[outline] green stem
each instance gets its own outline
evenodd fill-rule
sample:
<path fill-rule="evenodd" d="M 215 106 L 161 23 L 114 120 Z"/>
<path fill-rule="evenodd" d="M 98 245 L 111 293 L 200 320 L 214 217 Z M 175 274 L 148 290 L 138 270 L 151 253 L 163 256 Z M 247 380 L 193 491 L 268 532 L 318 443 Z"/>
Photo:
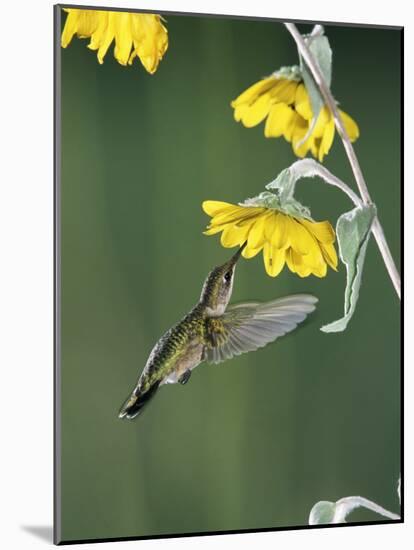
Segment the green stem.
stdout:
<path fill-rule="evenodd" d="M 310 51 L 304 39 L 294 23 L 284 23 L 287 29 L 294 39 L 301 55 L 308 66 L 326 104 L 331 111 L 334 118 L 336 128 L 344 146 L 349 161 L 360 193 L 362 199 L 365 204 L 371 204 L 372 202 L 360 165 L 339 113 L 336 103 L 313 55 Z M 401 296 L 401 285 L 400 276 L 390 250 L 381 224 L 377 215 L 372 225 L 372 231 L 391 280 L 399 299 Z"/>

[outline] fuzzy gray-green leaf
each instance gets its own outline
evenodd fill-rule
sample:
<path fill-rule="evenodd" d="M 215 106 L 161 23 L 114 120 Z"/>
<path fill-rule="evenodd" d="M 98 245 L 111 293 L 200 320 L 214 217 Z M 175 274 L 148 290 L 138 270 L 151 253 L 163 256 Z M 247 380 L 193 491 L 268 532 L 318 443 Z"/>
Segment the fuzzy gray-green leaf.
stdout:
<path fill-rule="evenodd" d="M 296 182 L 301 176 L 301 173 L 292 166 L 292 167 L 282 170 L 275 180 L 266 185 L 266 189 L 270 189 L 276 193 L 279 201 L 279 206 L 282 211 L 289 215 L 301 217 L 312 220 L 310 209 L 302 204 L 294 198 L 294 194 Z"/>
<path fill-rule="evenodd" d="M 365 508 L 390 519 L 396 520 L 400 519 L 398 515 L 385 509 L 381 506 L 363 497 L 357 496 L 351 496 L 340 499 L 336 502 L 322 501 L 317 502 L 313 507 L 309 516 L 309 525 L 346 523 L 346 519 L 349 514 L 356 509 L 361 507 Z"/>
<path fill-rule="evenodd" d="M 322 327 L 321 330 L 325 332 L 339 332 L 345 330 L 355 310 L 358 299 L 362 276 L 363 266 L 372 223 L 376 214 L 376 206 L 371 204 L 358 207 L 341 215 L 337 222 L 336 231 L 341 261 L 345 264 L 347 272 L 347 281 L 344 300 L 344 316 L 340 319 Z"/>
<path fill-rule="evenodd" d="M 336 504 L 332 502 L 326 501 L 320 501 L 314 505 L 310 513 L 309 520 L 309 525 L 329 524 L 333 522 L 333 520 L 335 513 Z"/>
<path fill-rule="evenodd" d="M 332 51 L 327 37 L 323 34 L 319 34 L 314 36 L 310 35 L 306 36 L 305 40 L 318 65 L 328 87 L 330 88 L 332 76 Z M 313 113 L 313 119 L 312 128 L 324 104 L 319 88 L 314 79 L 310 71 L 302 57 L 300 55 L 300 66 L 305 86 L 308 92 Z"/>

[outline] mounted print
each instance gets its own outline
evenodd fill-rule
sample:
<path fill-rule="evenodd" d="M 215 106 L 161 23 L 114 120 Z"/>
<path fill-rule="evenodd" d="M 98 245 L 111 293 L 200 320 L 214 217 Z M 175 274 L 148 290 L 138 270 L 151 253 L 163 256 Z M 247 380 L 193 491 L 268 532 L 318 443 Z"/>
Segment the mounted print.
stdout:
<path fill-rule="evenodd" d="M 61 5 L 55 6 L 55 276 L 55 543 L 67 543 L 266 531 L 313 526 L 402 522 L 401 481 L 401 194 L 402 28 L 144 11 L 138 10 Z"/>

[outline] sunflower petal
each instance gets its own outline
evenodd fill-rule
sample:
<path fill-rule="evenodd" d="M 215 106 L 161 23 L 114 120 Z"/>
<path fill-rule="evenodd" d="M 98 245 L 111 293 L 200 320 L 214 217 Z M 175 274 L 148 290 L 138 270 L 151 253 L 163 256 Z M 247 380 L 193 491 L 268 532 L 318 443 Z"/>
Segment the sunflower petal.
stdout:
<path fill-rule="evenodd" d="M 295 263 L 299 270 L 307 276 L 311 273 L 319 277 L 323 277 L 326 276 L 327 270 L 327 265 L 323 256 L 322 251 L 317 244 L 316 247 L 312 253 L 301 255 L 297 254 L 293 249 L 294 259 L 295 257 Z"/>
<path fill-rule="evenodd" d="M 131 16 L 133 15 L 126 12 L 119 12 L 114 22 L 115 45 L 114 54 L 117 61 L 122 65 L 127 65 L 129 59 L 132 46 L 132 41 Z"/>
<path fill-rule="evenodd" d="M 261 251 L 263 247 L 262 246 L 256 249 L 250 248 L 247 244 L 246 246 L 242 252 L 242 256 L 247 259 L 253 258 L 255 256 Z"/>
<path fill-rule="evenodd" d="M 111 44 L 115 37 L 115 19 L 116 14 L 112 12 L 108 12 L 108 16 L 107 25 L 105 31 L 102 36 L 102 40 L 101 40 L 97 54 L 98 62 L 102 65 L 105 56 Z"/>
<path fill-rule="evenodd" d="M 325 264 L 325 262 L 321 247 L 317 240 L 312 236 L 312 246 L 307 253 L 302 256 L 304 263 L 313 269 L 317 269 L 321 264 Z"/>
<path fill-rule="evenodd" d="M 291 135 L 291 140 L 294 153 L 301 158 L 305 156 L 311 146 L 312 140 L 312 135 L 305 141 L 303 141 L 308 131 L 309 127 L 309 123 L 299 115 L 296 115 Z"/>
<path fill-rule="evenodd" d="M 294 110 L 285 103 L 277 103 L 271 107 L 269 114 L 266 121 L 265 130 L 265 137 L 280 137 L 286 132 L 289 127 L 294 116 Z"/>
<path fill-rule="evenodd" d="M 286 125 L 285 129 L 283 134 L 286 141 L 291 142 L 295 129 L 297 125 L 302 126 L 302 124 L 306 131 L 307 126 L 306 122 L 299 114 L 294 111 L 293 115 Z"/>
<path fill-rule="evenodd" d="M 115 41 L 114 56 L 120 64 L 125 65 L 130 64 L 137 55 L 148 72 L 154 73 L 160 60 L 168 47 L 168 36 L 166 28 L 162 25 L 160 16 L 153 14 L 139 14 L 124 12 L 115 12 L 100 10 L 67 9 L 69 13 L 62 36 L 62 46 L 66 48 L 75 33 L 81 38 L 90 37 L 89 49 L 98 50 L 97 56 L 99 63 L 103 63 L 104 58 L 114 39 Z"/>
<path fill-rule="evenodd" d="M 297 260 L 301 257 L 297 255 L 293 255 L 293 249 L 289 247 L 286 251 L 286 263 L 289 269 L 292 273 L 296 273 L 297 271 L 297 264 L 296 266 Z M 296 259 L 296 264 L 295 262 Z"/>
<path fill-rule="evenodd" d="M 100 10 L 96 12 L 97 14 L 97 25 L 94 31 L 91 35 L 91 39 L 89 45 L 88 43 L 88 48 L 92 50 L 97 50 L 100 46 L 100 44 L 106 31 L 108 22 L 108 12 Z"/>
<path fill-rule="evenodd" d="M 298 86 L 298 82 L 286 79 L 280 79 L 277 84 L 269 91 L 271 98 L 274 102 L 280 102 L 289 105 L 293 104 L 295 100 L 296 91 Z"/>
<path fill-rule="evenodd" d="M 313 114 L 308 93 L 303 83 L 301 83 L 297 88 L 296 92 L 295 101 L 295 109 L 302 118 L 309 121 L 313 119 Z"/>
<path fill-rule="evenodd" d="M 306 277 L 310 275 L 312 271 L 303 261 L 303 257 L 299 254 L 295 252 L 291 247 L 286 252 L 286 262 L 291 272 L 295 273 L 301 277 Z"/>
<path fill-rule="evenodd" d="M 265 226 L 264 230 L 265 238 L 269 243 L 271 243 L 278 221 L 279 214 L 277 211 L 273 210 L 268 217 Z"/>
<path fill-rule="evenodd" d="M 303 255 L 307 254 L 312 253 L 315 248 L 319 248 L 316 242 L 306 228 L 302 226 L 300 222 L 291 217 L 288 217 L 288 226 L 290 246 L 298 253 Z"/>
<path fill-rule="evenodd" d="M 244 213 L 241 208 L 235 205 L 231 205 L 230 207 L 223 211 L 218 213 L 211 218 L 210 225 L 220 225 L 230 223 L 236 223 L 242 219 Z"/>
<path fill-rule="evenodd" d="M 335 133 L 335 126 L 333 117 L 331 116 L 330 120 L 325 127 L 319 150 L 319 154 L 318 157 L 320 162 L 322 162 L 325 155 L 328 154 L 333 142 Z"/>
<path fill-rule="evenodd" d="M 318 158 L 320 145 L 321 141 L 321 138 L 314 138 L 312 141 L 311 147 L 311 151 L 314 157 L 317 158 Z"/>
<path fill-rule="evenodd" d="M 213 225 L 219 225 L 227 223 L 236 223 L 245 221 L 252 220 L 265 211 L 265 208 L 255 207 L 249 207 L 233 206 L 232 208 L 218 214 L 214 216 L 210 223 Z"/>
<path fill-rule="evenodd" d="M 270 76 L 257 82 L 248 88 L 234 100 L 231 103 L 231 107 L 235 108 L 243 104 L 249 104 L 255 101 L 258 97 L 260 95 L 266 92 L 275 85 L 277 81 L 274 76 Z"/>
<path fill-rule="evenodd" d="M 207 200 L 202 202 L 202 208 L 206 214 L 210 216 L 214 216 L 225 211 L 226 209 L 234 206 L 233 204 L 225 202 L 219 201 Z"/>
<path fill-rule="evenodd" d="M 264 120 L 264 118 L 268 115 L 271 105 L 271 100 L 270 95 L 267 93 L 262 95 L 253 103 L 249 107 L 244 113 L 241 118 L 241 121 L 245 127 L 249 128 L 257 125 Z"/>
<path fill-rule="evenodd" d="M 77 31 L 78 27 L 79 10 L 74 9 L 70 9 L 68 14 L 62 34 L 61 39 L 61 45 L 64 49 L 69 45 L 73 37 Z"/>
<path fill-rule="evenodd" d="M 352 142 L 356 140 L 359 136 L 359 128 L 356 122 L 346 113 L 341 110 L 340 111 L 340 115 L 342 119 L 346 131 L 351 141 Z"/>
<path fill-rule="evenodd" d="M 209 225 L 205 231 L 204 230 L 203 234 L 208 236 L 216 234 L 222 231 L 226 226 L 227 225 L 223 225 L 213 226 Z"/>
<path fill-rule="evenodd" d="M 267 212 L 256 218 L 254 223 L 251 226 L 250 231 L 248 237 L 248 246 L 253 249 L 256 249 L 264 245 L 265 237 L 265 229 L 267 217 Z"/>
<path fill-rule="evenodd" d="M 332 244 L 335 240 L 335 232 L 332 226 L 329 221 L 324 221 L 318 222 L 310 221 L 305 219 L 301 219 L 300 222 L 303 226 L 315 236 L 319 242 L 327 244 Z"/>
<path fill-rule="evenodd" d="M 304 158 L 308 152 L 308 151 L 313 149 L 314 145 L 314 140 L 311 135 L 307 140 L 303 141 L 302 141 L 304 136 L 305 138 L 306 133 L 304 133 L 303 137 L 299 140 L 293 141 L 292 140 L 294 153 L 300 158 Z"/>
<path fill-rule="evenodd" d="M 277 222 L 273 234 L 271 238 L 271 245 L 278 249 L 286 249 L 289 245 L 290 241 L 288 216 L 284 214 L 279 213 L 277 217 Z"/>
<path fill-rule="evenodd" d="M 236 122 L 240 122 L 245 113 L 248 111 L 249 107 L 249 105 L 247 104 L 243 104 L 236 106 L 234 110 L 234 114 L 233 115 Z"/>
<path fill-rule="evenodd" d="M 327 265 L 325 262 L 321 262 L 318 267 L 313 267 L 312 269 L 312 273 L 316 276 L 320 278 L 322 278 L 326 276 L 327 272 Z"/>
<path fill-rule="evenodd" d="M 243 227 L 239 227 L 236 225 L 229 224 L 229 225 L 225 227 L 221 236 L 221 243 L 223 247 L 230 248 L 239 245 L 243 244 L 245 242 L 250 228 L 246 225 Z"/>
<path fill-rule="evenodd" d="M 337 271 L 338 261 L 336 250 L 333 244 L 329 243 L 322 243 L 321 248 L 323 256 L 325 260 L 330 267 L 336 271 Z"/>
<path fill-rule="evenodd" d="M 285 263 L 285 250 L 277 249 L 270 244 L 266 242 L 263 249 L 263 255 L 265 267 L 266 271 L 269 276 L 276 277 L 281 271 Z"/>
<path fill-rule="evenodd" d="M 142 64 L 149 74 L 153 74 L 156 70 L 160 61 L 168 47 L 168 34 L 167 30 L 162 23 L 159 15 L 151 14 L 132 14 L 131 24 L 133 39 L 134 51 L 130 58 L 129 63 L 131 63 L 134 57 L 138 56 Z"/>
<path fill-rule="evenodd" d="M 331 114 L 328 108 L 326 106 L 321 109 L 321 110 L 319 114 L 315 125 L 312 132 L 312 136 L 315 138 L 323 138 L 324 132 L 326 126 L 329 122 L 331 118 Z"/>
<path fill-rule="evenodd" d="M 66 48 L 75 33 L 80 38 L 86 38 L 90 37 L 98 25 L 101 12 L 96 10 L 68 9 L 68 15 L 62 35 L 62 46 Z"/>

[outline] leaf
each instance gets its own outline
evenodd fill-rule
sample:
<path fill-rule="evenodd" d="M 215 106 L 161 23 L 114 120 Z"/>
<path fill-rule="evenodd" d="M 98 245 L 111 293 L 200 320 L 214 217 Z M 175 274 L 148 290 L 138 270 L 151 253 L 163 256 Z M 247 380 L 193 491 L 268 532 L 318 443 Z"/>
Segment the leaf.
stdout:
<path fill-rule="evenodd" d="M 299 178 L 303 177 L 300 170 L 296 170 L 295 163 L 289 168 L 285 169 L 280 172 L 276 179 L 266 185 L 266 189 L 274 189 L 277 195 L 280 207 L 284 212 L 290 215 L 302 217 L 312 220 L 310 209 L 302 204 L 294 198 L 295 185 Z"/>
<path fill-rule="evenodd" d="M 346 517 L 354 510 L 361 507 L 368 509 L 389 519 L 397 520 L 401 518 L 396 514 L 385 509 L 381 506 L 363 497 L 357 496 L 352 496 L 340 499 L 337 502 L 321 501 L 315 504 L 311 510 L 308 521 L 309 525 L 328 524 L 346 523 Z"/>
<path fill-rule="evenodd" d="M 335 511 L 335 503 L 327 501 L 320 501 L 314 505 L 310 513 L 308 524 L 310 525 L 327 524 L 332 523 L 334 517 Z"/>
<path fill-rule="evenodd" d="M 286 199 L 294 196 L 296 182 L 303 178 L 310 178 L 319 177 L 327 183 L 342 190 L 357 206 L 362 204 L 361 200 L 346 183 L 339 179 L 322 165 L 313 159 L 301 159 L 292 164 L 290 167 L 282 171 L 275 180 L 266 185 L 266 189 L 276 189 L 282 203 Z"/>
<path fill-rule="evenodd" d="M 359 295 L 364 261 L 372 223 L 376 214 L 376 209 L 374 204 L 357 207 L 349 212 L 342 214 L 338 220 L 336 228 L 336 233 L 338 241 L 340 257 L 346 267 L 347 273 L 347 283 L 345 291 L 344 304 L 344 316 L 338 320 L 322 327 L 321 330 L 325 332 L 339 332 L 345 330 L 355 310 Z"/>
<path fill-rule="evenodd" d="M 305 41 L 309 49 L 318 65 L 321 72 L 328 87 L 330 89 L 332 76 L 332 52 L 328 39 L 323 33 L 323 27 L 318 26 L 318 34 L 313 34 L 304 36 Z M 321 110 L 324 104 L 323 98 L 320 92 L 319 87 L 315 81 L 308 67 L 299 53 L 300 62 L 300 66 L 305 86 L 309 95 L 313 116 L 312 122 L 309 130 L 304 139 L 300 143 L 306 140 L 312 131 Z"/>
<path fill-rule="evenodd" d="M 281 171 L 278 175 L 275 180 L 266 185 L 266 189 L 273 189 L 277 191 L 279 197 L 282 202 L 289 198 L 293 197 L 296 183 L 297 179 L 302 176 L 297 176 L 295 171 L 292 166 Z"/>
<path fill-rule="evenodd" d="M 299 215 L 311 219 L 310 214 L 310 210 L 299 203 L 294 198 L 296 183 L 303 178 L 311 178 L 318 177 L 327 183 L 342 190 L 357 206 L 363 203 L 359 198 L 346 183 L 342 181 L 313 159 L 302 159 L 292 164 L 289 168 L 282 170 L 276 178 L 265 186 L 269 190 L 274 190 L 277 194 L 280 204 L 287 212 L 293 215 Z M 290 211 L 292 204 L 294 208 Z"/>
<path fill-rule="evenodd" d="M 328 182 L 334 177 L 328 170 L 313 159 L 302 159 L 295 162 L 288 168 L 281 171 L 275 180 L 266 185 L 266 189 L 276 190 L 282 202 L 288 200 L 294 196 L 297 181 L 303 178 L 310 178 L 318 176 Z"/>

